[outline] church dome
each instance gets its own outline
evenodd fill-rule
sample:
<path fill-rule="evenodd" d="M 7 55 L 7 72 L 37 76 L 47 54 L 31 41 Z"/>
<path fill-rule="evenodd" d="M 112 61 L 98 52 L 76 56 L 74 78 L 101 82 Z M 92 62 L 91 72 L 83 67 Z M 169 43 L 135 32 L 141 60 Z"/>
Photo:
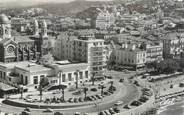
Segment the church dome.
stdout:
<path fill-rule="evenodd" d="M 6 15 L 5 14 L 1 14 L 0 17 L 0 24 L 9 24 L 10 22 L 10 21 Z"/>

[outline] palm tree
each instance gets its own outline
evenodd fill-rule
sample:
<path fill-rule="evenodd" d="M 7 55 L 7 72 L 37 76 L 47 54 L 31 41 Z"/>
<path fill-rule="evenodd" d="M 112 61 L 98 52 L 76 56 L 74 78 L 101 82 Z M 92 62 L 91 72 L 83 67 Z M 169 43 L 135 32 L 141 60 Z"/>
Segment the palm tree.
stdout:
<path fill-rule="evenodd" d="M 103 96 L 103 89 L 106 88 L 103 84 L 98 85 L 101 87 L 99 87 L 101 90 L 101 96 Z"/>
<path fill-rule="evenodd" d="M 39 93 L 40 97 L 40 101 L 42 101 L 43 91 L 43 87 L 47 86 L 49 83 L 48 79 L 46 78 L 48 77 L 45 77 L 41 79 L 39 85 L 39 91 L 40 95 Z"/>
<path fill-rule="evenodd" d="M 68 87 L 64 85 L 59 85 L 59 89 L 62 89 L 62 99 L 64 102 L 64 97 L 65 91 L 64 90 Z"/>
<path fill-rule="evenodd" d="M 42 85 L 40 85 L 39 87 L 39 91 L 40 95 L 39 93 L 40 97 L 40 103 L 42 101 L 43 91 Z"/>
<path fill-rule="evenodd" d="M 84 87 L 83 92 L 84 90 L 85 98 L 83 99 L 86 99 L 87 95 L 88 88 L 86 87 Z"/>
<path fill-rule="evenodd" d="M 20 99 L 21 98 L 22 100 L 23 96 L 23 90 L 24 90 L 22 85 L 21 85 L 19 86 L 18 87 L 19 91 L 21 95 Z"/>
<path fill-rule="evenodd" d="M 76 89 L 78 89 L 78 75 L 80 71 L 78 70 L 77 69 L 75 73 L 76 77 Z"/>

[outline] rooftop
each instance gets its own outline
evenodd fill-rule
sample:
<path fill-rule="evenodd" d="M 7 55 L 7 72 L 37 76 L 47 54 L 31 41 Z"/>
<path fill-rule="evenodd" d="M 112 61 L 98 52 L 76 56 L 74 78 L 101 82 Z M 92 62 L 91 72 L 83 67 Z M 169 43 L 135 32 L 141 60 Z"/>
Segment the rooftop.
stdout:
<path fill-rule="evenodd" d="M 11 23 L 7 16 L 5 14 L 1 14 L 0 17 L 0 24 L 10 24 Z"/>
<path fill-rule="evenodd" d="M 15 36 L 14 39 L 15 42 L 19 43 L 30 42 L 34 42 L 34 40 L 32 40 L 31 41 L 30 36 Z"/>

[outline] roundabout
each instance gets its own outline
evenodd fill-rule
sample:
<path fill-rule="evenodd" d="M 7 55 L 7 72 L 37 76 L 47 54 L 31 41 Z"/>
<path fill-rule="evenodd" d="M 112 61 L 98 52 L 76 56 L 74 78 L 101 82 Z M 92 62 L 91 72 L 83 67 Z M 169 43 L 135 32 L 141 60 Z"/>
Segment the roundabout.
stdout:
<path fill-rule="evenodd" d="M 103 110 L 105 110 L 114 107 L 116 102 L 122 100 L 123 104 L 127 104 L 138 96 L 139 93 L 137 88 L 135 86 L 128 83 L 122 83 L 117 80 L 118 79 L 113 79 L 113 88 L 114 87 L 116 87 L 116 89 L 112 94 L 104 93 L 110 91 L 109 89 L 112 85 L 110 82 L 112 79 L 108 79 L 104 81 L 103 82 L 105 87 L 103 90 L 103 96 L 102 94 L 101 96 L 102 90 L 98 87 L 100 82 L 95 82 L 95 85 L 85 84 L 88 88 L 88 92 L 86 97 L 90 97 L 95 95 L 97 97 L 98 94 L 99 98 L 95 100 L 90 100 L 90 98 L 87 99 L 81 102 L 69 102 L 69 101 L 71 97 L 75 99 L 76 98 L 85 97 L 85 95 L 84 94 L 76 95 L 72 95 L 72 92 L 70 92 L 70 89 L 66 89 L 65 94 L 65 102 L 55 103 L 45 103 L 44 101 L 40 102 L 27 102 L 25 98 L 24 99 L 20 99 L 20 94 L 18 95 L 14 95 L 9 97 L 9 99 L 3 100 L 1 106 L 1 111 L 10 113 L 19 114 L 27 107 L 31 108 L 30 109 L 30 114 L 33 115 L 37 114 L 42 115 L 43 115 L 47 114 L 43 112 L 46 108 L 50 108 L 54 111 L 51 113 L 46 113 L 51 115 L 55 112 L 60 112 L 67 115 L 73 115 L 76 113 L 74 112 L 79 112 L 83 114 L 86 113 L 96 113 L 96 114 Z M 57 98 L 62 95 L 59 93 L 55 93 L 53 94 L 54 90 L 50 92 L 44 92 L 43 95 L 43 101 L 47 98 L 45 97 L 50 98 L 49 95 L 54 95 L 52 96 L 56 98 Z M 37 99 L 38 101 L 39 96 L 39 92 L 35 92 L 30 94 L 31 93 L 24 94 L 24 97 L 28 97 L 30 98 Z M 91 91 L 92 87 L 94 89 L 96 86 L 97 90 L 98 91 Z M 11 108 L 11 110 L 9 109 L 7 108 Z M 77 90 L 73 91 L 74 92 Z"/>

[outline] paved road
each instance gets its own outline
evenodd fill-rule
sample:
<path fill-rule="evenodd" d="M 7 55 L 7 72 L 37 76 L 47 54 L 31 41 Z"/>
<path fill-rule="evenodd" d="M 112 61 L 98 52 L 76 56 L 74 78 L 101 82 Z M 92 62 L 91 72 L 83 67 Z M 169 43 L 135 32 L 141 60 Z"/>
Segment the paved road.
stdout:
<path fill-rule="evenodd" d="M 64 110 L 53 110 L 55 111 L 59 111 L 63 113 L 65 114 L 63 115 L 74 115 L 75 111 L 85 113 L 90 112 L 94 112 L 99 111 L 110 108 L 111 107 L 113 107 L 114 103 L 119 100 L 121 100 L 126 104 L 130 102 L 130 101 L 135 99 L 137 97 L 138 93 L 138 91 L 136 87 L 129 84 L 126 84 L 126 86 L 128 90 L 129 91 L 125 94 L 126 93 L 122 91 L 121 93 L 125 96 L 121 97 L 122 96 L 114 97 L 111 102 L 111 99 L 110 101 L 97 104 L 97 105 L 96 107 L 94 103 L 94 105 L 77 108 Z M 23 111 L 23 108 L 15 107 L 7 105 L 2 104 L 0 108 L 1 108 L 0 110 L 5 111 L 3 112 L 16 113 L 14 112 L 18 113 L 22 113 L 20 112 Z M 34 115 L 54 115 L 52 114 L 48 114 L 41 112 L 44 110 L 39 110 L 31 109 L 31 114 Z"/>
<path fill-rule="evenodd" d="M 162 109 L 163 110 L 159 110 L 159 111 L 163 111 L 157 114 L 158 115 L 184 115 L 184 102 L 180 102 L 175 104 Z"/>

